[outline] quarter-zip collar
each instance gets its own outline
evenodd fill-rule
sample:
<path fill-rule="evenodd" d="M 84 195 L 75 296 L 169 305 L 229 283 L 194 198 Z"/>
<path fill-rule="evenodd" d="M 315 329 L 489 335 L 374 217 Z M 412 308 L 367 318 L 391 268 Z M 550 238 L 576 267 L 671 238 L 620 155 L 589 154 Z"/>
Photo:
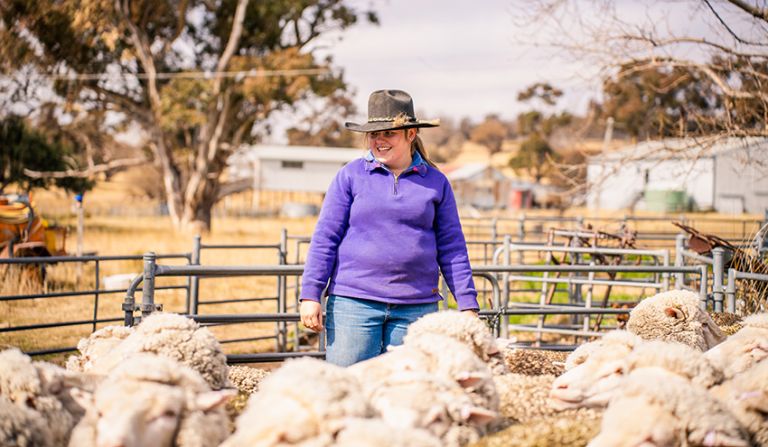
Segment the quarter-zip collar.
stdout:
<path fill-rule="evenodd" d="M 412 161 L 409 167 L 404 170 L 398 177 L 410 172 L 417 172 L 422 178 L 427 174 L 428 166 L 421 156 L 418 151 L 415 151 L 412 157 Z M 375 159 L 370 149 L 363 158 L 366 161 L 365 168 L 369 173 L 377 169 L 382 169 L 391 173 L 391 171 L 387 166 Z"/>

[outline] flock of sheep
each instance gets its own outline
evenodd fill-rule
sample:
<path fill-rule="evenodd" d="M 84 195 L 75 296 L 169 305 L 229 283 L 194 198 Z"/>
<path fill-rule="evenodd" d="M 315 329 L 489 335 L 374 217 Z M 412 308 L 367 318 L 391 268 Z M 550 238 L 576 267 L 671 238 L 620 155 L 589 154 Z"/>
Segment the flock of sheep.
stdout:
<path fill-rule="evenodd" d="M 566 354 L 509 348 L 509 340 L 495 339 L 481 320 L 450 310 L 427 315 L 410 326 L 404 344 L 378 357 L 344 368 L 309 358 L 289 361 L 272 373 L 243 366 L 228 367 L 222 348 L 209 331 L 182 315 L 157 313 L 133 328 L 107 326 L 78 343 L 79 354 L 69 358 L 65 368 L 33 360 L 14 348 L 0 352 L 0 446 L 140 447 L 343 446 L 507 446 L 511 445 L 668 446 L 768 446 L 768 314 L 756 314 L 732 324 L 727 337 L 707 313 L 699 309 L 698 295 L 683 291 L 669 291 L 644 300 L 631 312 L 626 331 L 613 331 Z"/>

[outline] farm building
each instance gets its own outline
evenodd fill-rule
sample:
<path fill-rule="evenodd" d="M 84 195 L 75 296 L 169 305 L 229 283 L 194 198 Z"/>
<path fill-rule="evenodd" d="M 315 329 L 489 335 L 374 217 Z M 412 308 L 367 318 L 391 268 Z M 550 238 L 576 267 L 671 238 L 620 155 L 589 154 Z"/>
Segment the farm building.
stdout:
<path fill-rule="evenodd" d="M 475 163 L 469 163 L 454 169 L 445 169 L 446 175 L 451 183 L 458 206 L 469 206 L 480 209 L 495 209 L 499 208 L 516 209 L 529 208 L 533 206 L 534 198 L 538 185 L 534 183 L 511 179 L 487 163 L 479 162 Z"/>
<path fill-rule="evenodd" d="M 348 162 L 363 155 L 362 149 L 300 146 L 260 145 L 253 145 L 242 149 L 230 158 L 228 175 L 231 180 L 253 179 L 253 190 L 264 191 L 295 191 L 325 193 L 336 172 Z"/>
<path fill-rule="evenodd" d="M 588 193 L 586 198 L 587 206 L 596 209 L 643 209 L 657 211 L 713 210 L 726 213 L 763 213 L 768 207 L 768 138 L 721 138 L 696 140 L 671 139 L 659 141 L 649 141 L 589 158 L 587 162 Z"/>

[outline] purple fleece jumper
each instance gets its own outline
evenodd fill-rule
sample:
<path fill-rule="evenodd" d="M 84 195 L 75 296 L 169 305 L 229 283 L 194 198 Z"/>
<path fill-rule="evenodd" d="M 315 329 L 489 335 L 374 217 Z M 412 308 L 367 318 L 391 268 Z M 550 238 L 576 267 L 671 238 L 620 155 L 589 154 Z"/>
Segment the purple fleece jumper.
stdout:
<path fill-rule="evenodd" d="M 370 155 L 354 160 L 340 170 L 329 187 L 310 245 L 302 283 L 302 299 L 318 301 L 329 279 L 329 294 L 396 304 L 421 304 L 439 301 L 442 297 L 438 293 L 439 268 L 456 299 L 460 310 L 479 308 L 466 246 L 452 190 L 446 177 L 439 171 L 418 160 L 397 178 Z"/>

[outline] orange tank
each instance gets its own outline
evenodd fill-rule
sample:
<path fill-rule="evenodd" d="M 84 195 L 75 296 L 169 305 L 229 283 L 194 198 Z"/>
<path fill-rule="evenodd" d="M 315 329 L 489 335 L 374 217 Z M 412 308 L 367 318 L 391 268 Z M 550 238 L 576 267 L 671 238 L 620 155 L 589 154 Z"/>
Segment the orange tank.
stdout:
<path fill-rule="evenodd" d="M 66 229 L 50 225 L 43 219 L 35 213 L 25 196 L 0 196 L 0 258 L 35 256 L 53 256 L 66 254 L 65 247 Z M 13 253 L 9 252 L 13 246 Z"/>

